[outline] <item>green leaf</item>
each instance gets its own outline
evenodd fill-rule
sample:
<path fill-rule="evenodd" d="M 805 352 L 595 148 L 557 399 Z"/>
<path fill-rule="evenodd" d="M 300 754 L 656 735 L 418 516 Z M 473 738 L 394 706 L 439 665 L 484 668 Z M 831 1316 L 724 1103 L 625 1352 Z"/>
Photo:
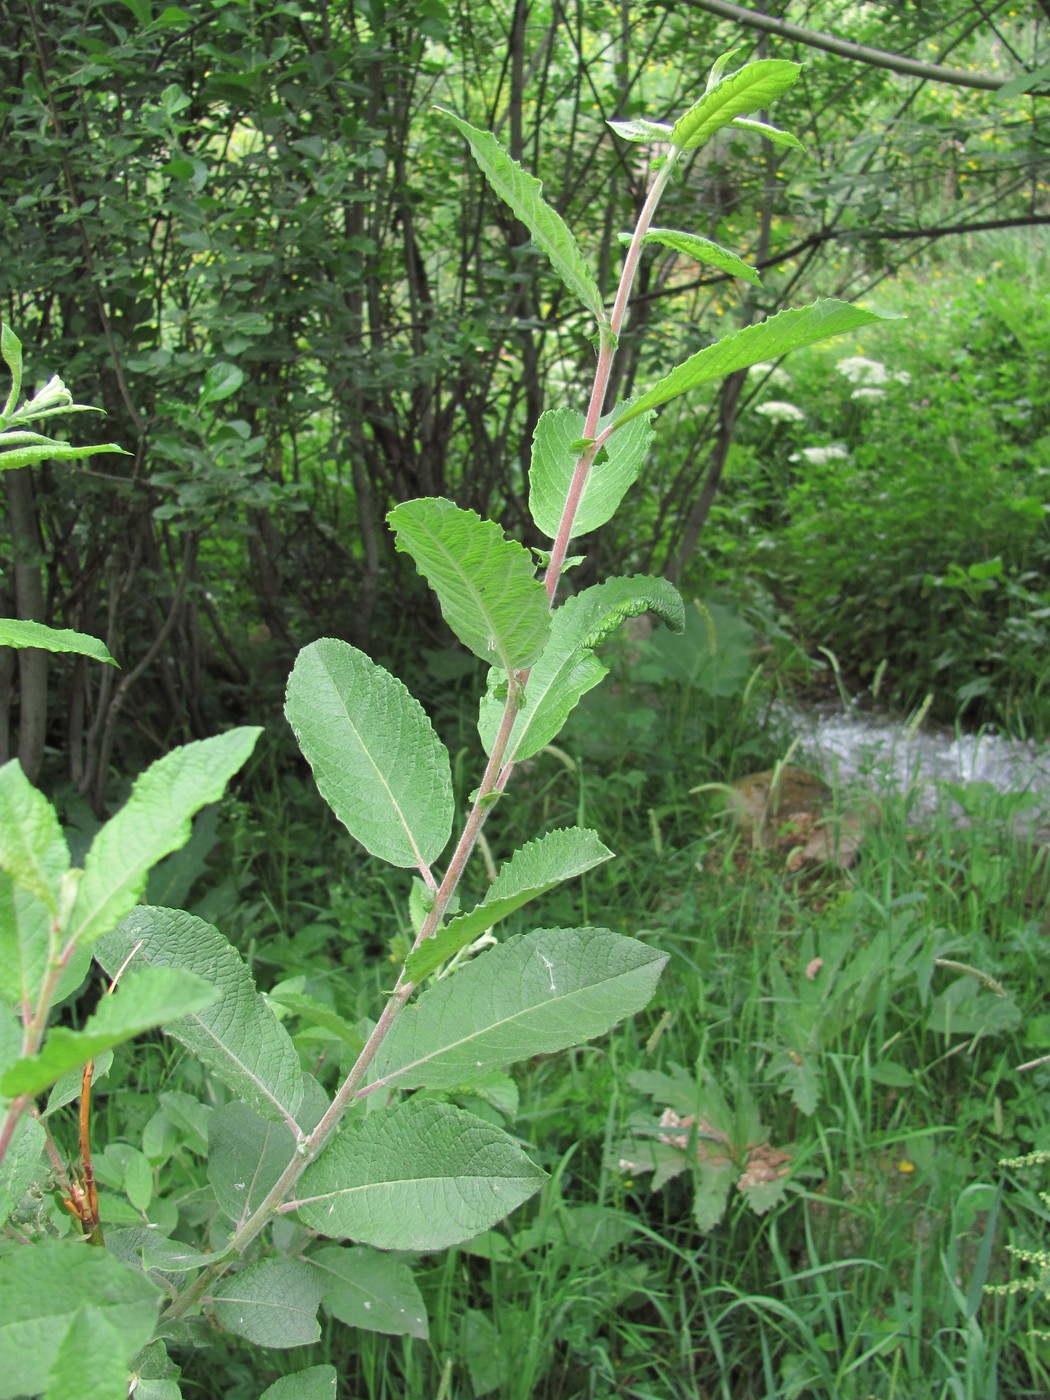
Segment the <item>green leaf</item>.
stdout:
<path fill-rule="evenodd" d="M 318 789 L 339 820 L 368 851 L 395 866 L 428 869 L 449 841 L 454 813 L 450 759 L 425 712 L 402 683 L 360 651 L 344 642 L 324 637 L 300 651 L 288 683 L 285 712 L 300 748 L 312 768 Z"/>
<path fill-rule="evenodd" d="M 725 52 L 718 57 L 710 69 L 705 87 L 705 93 L 711 92 L 721 80 L 729 63 L 738 53 L 743 52 L 739 47 Z"/>
<path fill-rule="evenodd" d="M 46 446 L 34 446 L 19 448 L 3 449 L 3 440 L 0 436 L 0 471 L 16 469 L 43 461 L 52 460 L 79 460 L 103 453 L 114 453 L 120 455 L 132 455 L 117 444 L 109 443 L 92 446 L 73 447 L 63 442 L 53 441 Z"/>
<path fill-rule="evenodd" d="M 584 425 L 584 416 L 570 408 L 545 411 L 538 421 L 534 432 L 530 477 L 529 505 L 533 520 L 541 531 L 553 539 L 557 533 L 579 453 L 579 443 Z M 627 491 L 636 479 L 646 459 L 653 434 L 650 415 L 640 415 L 630 434 L 615 435 L 600 450 L 588 475 L 572 527 L 572 538 L 597 529 L 613 517 Z M 630 401 L 618 405 L 599 421 L 599 432 L 630 407 Z"/>
<path fill-rule="evenodd" d="M 141 1273 L 121 1264 L 103 1249 L 89 1248 L 76 1241 L 43 1240 L 0 1257 L 0 1400 L 42 1394 L 48 1387 L 50 1374 L 79 1308 L 88 1304 L 119 1336 L 118 1354 L 127 1362 L 148 1342 L 153 1331 L 161 1290 Z M 66 1393 L 66 1400 L 83 1393 L 75 1386 Z"/>
<path fill-rule="evenodd" d="M 49 964 L 53 934 L 54 918 L 47 905 L 16 884 L 4 873 L 0 873 L 0 1000 L 19 1007 L 27 1006 L 35 1008 Z"/>
<path fill-rule="evenodd" d="M 536 243 L 543 249 L 560 278 L 602 325 L 607 322 L 602 296 L 571 232 L 560 215 L 542 199 L 542 183 L 524 171 L 491 134 L 478 129 L 439 106 L 438 111 L 452 122 L 467 140 L 475 160 L 493 189 L 527 227 Z"/>
<path fill-rule="evenodd" d="M 804 151 L 804 145 L 793 134 L 764 122 L 746 118 L 738 117 L 731 124 L 733 128 L 737 128 L 760 135 L 775 145 Z"/>
<path fill-rule="evenodd" d="M 771 318 L 728 335 L 690 357 L 634 402 L 615 422 L 617 431 L 633 418 L 691 389 L 768 359 L 775 359 L 791 351 L 881 320 L 902 319 L 892 314 L 867 311 L 834 299 L 819 299 L 807 307 L 782 311 Z"/>
<path fill-rule="evenodd" d="M 198 403 L 198 408 L 203 408 L 209 404 L 227 399 L 231 396 L 243 385 L 246 376 L 242 368 L 227 362 L 220 362 L 211 366 L 205 376 Z"/>
<path fill-rule="evenodd" d="M 148 968 L 130 974 L 113 995 L 103 997 L 93 1015 L 88 1018 L 82 1030 L 76 1031 L 58 1025 L 50 1030 L 40 1054 L 21 1059 L 0 1078 L 0 1092 L 10 1097 L 25 1094 L 36 1095 L 54 1083 L 66 1072 L 81 1067 L 97 1055 L 167 1021 L 210 1006 L 217 998 L 217 989 L 199 977 L 172 968 Z"/>
<path fill-rule="evenodd" d="M 0 867 L 17 885 L 42 902 L 54 916 L 59 910 L 61 882 L 70 864 L 69 851 L 55 812 L 50 803 L 26 778 L 18 760 L 12 760 L 0 768 Z"/>
<path fill-rule="evenodd" d="M 205 1009 L 164 1024 L 163 1032 L 180 1042 L 201 1061 L 238 1097 L 267 1119 L 293 1124 L 303 1096 L 303 1076 L 296 1051 L 286 1031 L 255 989 L 251 974 L 241 957 L 217 929 L 188 913 L 144 907 L 134 910 L 119 927 L 96 946 L 96 958 L 111 977 L 140 943 L 133 961 L 156 967 L 172 967 L 196 974 L 218 990 L 219 1000 Z"/>
<path fill-rule="evenodd" d="M 669 247 L 700 262 L 744 279 L 755 286 L 761 286 L 761 280 L 757 272 L 733 253 L 708 239 L 680 231 L 661 228 L 650 228 L 643 238 L 643 245 L 654 244 Z M 629 234 L 620 237 L 629 239 Z"/>
<path fill-rule="evenodd" d="M 327 1246 L 309 1256 L 309 1263 L 320 1271 L 324 1287 L 323 1304 L 341 1321 L 347 1325 L 390 1335 L 408 1335 L 423 1340 L 428 1338 L 428 1325 L 425 1305 L 411 1270 L 407 1265 L 387 1254 L 377 1252 L 365 1246 Z"/>
<path fill-rule="evenodd" d="M 590 829 L 571 828 L 553 831 L 521 847 L 501 869 L 482 902 L 471 911 L 450 921 L 440 932 L 424 941 L 406 961 L 406 973 L 412 981 L 418 981 L 509 914 L 564 881 L 575 877 L 611 858 L 612 854 Z"/>
<path fill-rule="evenodd" d="M 105 1314 L 85 1300 L 84 1305 L 77 1308 L 69 1322 L 50 1370 L 44 1400 L 69 1400 L 73 1395 L 79 1400 L 124 1400 L 128 1393 L 128 1354 L 122 1335 Z"/>
<path fill-rule="evenodd" d="M 0 415 L 0 421 L 9 418 L 14 410 L 21 389 L 22 373 L 22 355 L 21 342 L 7 323 L 0 327 L 0 353 L 11 375 L 12 385 L 8 398 Z"/>
<path fill-rule="evenodd" d="M 526 688 L 525 703 L 515 722 L 507 752 L 508 758 L 517 761 L 530 757 L 552 741 L 581 697 L 604 677 L 607 668 L 594 656 L 594 650 L 627 618 L 652 610 L 673 630 L 681 631 L 684 624 L 684 604 L 672 585 L 661 579 L 641 575 L 610 579 L 568 599 L 552 613 L 551 637 L 540 659 L 531 670 Z M 486 750 L 490 751 L 502 716 L 502 706 L 492 688 L 480 704 L 479 731 Z"/>
<path fill-rule="evenodd" d="M 88 853 L 70 925 L 71 939 L 84 949 L 110 930 L 136 905 L 144 890 L 150 867 L 189 840 L 193 813 L 222 797 L 228 782 L 248 758 L 262 730 L 257 727 L 244 727 L 180 747 L 153 764 L 136 780 L 125 806 L 98 831 Z"/>
<path fill-rule="evenodd" d="M 40 1122 L 27 1113 L 23 1113 L 16 1126 L 6 1152 L 0 1163 L 0 1227 L 6 1222 L 19 1205 L 26 1191 L 42 1179 L 41 1159 L 46 1143 L 46 1134 Z M 7 1106 L 0 1099 L 0 1124 L 5 1116 Z"/>
<path fill-rule="evenodd" d="M 258 1207 L 295 1155 L 296 1141 L 287 1124 L 266 1121 L 245 1104 L 235 1102 L 220 1106 L 208 1121 L 208 1177 L 220 1209 L 235 1223 L 241 1223 Z"/>
<path fill-rule="evenodd" d="M 1033 90 L 1050 90 L 1050 63 L 1040 67 L 1031 72 L 1023 72 L 1016 77 L 1006 82 L 994 92 L 992 100 L 996 102 L 1010 101 L 1017 96 L 1021 96 Z"/>
<path fill-rule="evenodd" d="M 638 118 L 625 120 L 619 119 L 607 119 L 606 124 L 622 139 L 633 142 L 670 142 L 673 128 L 669 124 L 654 122 Z"/>
<path fill-rule="evenodd" d="M 320 1326 L 317 1319 L 323 1288 L 322 1281 L 310 1265 L 299 1260 L 269 1258 L 250 1265 L 224 1282 L 204 1302 L 222 1328 L 259 1345 L 283 1349 L 312 1343 L 320 1338 Z"/>
<path fill-rule="evenodd" d="M 450 1087 L 469 1083 L 472 1078 L 536 1054 L 553 1053 L 603 1034 L 619 1021 L 647 1006 L 668 956 L 638 941 L 603 929 L 543 929 L 514 937 L 479 956 L 455 974 L 425 990 L 416 1002 L 404 1008 L 379 1051 L 370 1070 L 370 1088 Z"/>
<path fill-rule="evenodd" d="M 515 1140 L 498 1128 L 448 1104 L 416 1098 L 350 1121 L 301 1178 L 296 1212 L 304 1224 L 327 1236 L 351 1238 L 387 1250 L 438 1250 L 460 1244 L 494 1225 L 537 1191 L 548 1175 L 528 1159 Z"/>
<path fill-rule="evenodd" d="M 114 666 L 118 664 L 101 641 L 85 634 L 69 629 L 56 629 L 34 622 L 0 618 L 0 645 L 16 648 L 35 647 L 55 653 L 73 653 L 83 655 Z"/>
<path fill-rule="evenodd" d="M 549 632 L 549 606 L 544 585 L 535 575 L 535 563 L 528 549 L 507 537 L 498 525 L 441 498 L 422 498 L 403 503 L 388 513 L 387 521 L 395 531 L 398 550 L 409 554 L 437 596 L 446 621 L 459 640 L 480 658 L 509 672 L 529 667 L 540 653 Z"/>
<path fill-rule="evenodd" d="M 682 150 L 691 150 L 703 144 L 720 129 L 737 117 L 765 107 L 793 86 L 801 71 L 801 65 L 784 60 L 766 58 L 747 65 L 719 81 L 674 124 L 671 140 Z"/>
<path fill-rule="evenodd" d="M 337 1373 L 334 1367 L 327 1365 L 318 1365 L 280 1378 L 263 1393 L 259 1400 L 336 1400 L 337 1388 Z"/>

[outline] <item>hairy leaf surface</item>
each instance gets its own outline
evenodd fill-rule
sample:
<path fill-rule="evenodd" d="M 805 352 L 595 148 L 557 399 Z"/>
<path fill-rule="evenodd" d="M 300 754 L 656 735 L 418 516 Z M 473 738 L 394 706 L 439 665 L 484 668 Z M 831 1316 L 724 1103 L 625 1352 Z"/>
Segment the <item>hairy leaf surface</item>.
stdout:
<path fill-rule="evenodd" d="M 325 1364 L 308 1368 L 282 1377 L 264 1391 L 259 1400 L 336 1400 L 338 1377 L 334 1366 Z"/>
<path fill-rule="evenodd" d="M 141 1273 L 123 1265 L 101 1248 L 88 1248 L 72 1240 L 43 1240 L 0 1257 L 0 1400 L 45 1393 L 51 1372 L 79 1308 L 87 1303 L 115 1329 L 120 1339 L 120 1352 L 126 1362 L 147 1343 L 153 1331 L 161 1290 Z"/>
<path fill-rule="evenodd" d="M 454 805 L 449 757 L 424 710 L 398 679 L 350 644 L 324 637 L 300 651 L 288 682 L 285 712 L 300 748 L 312 768 L 319 792 L 345 827 L 372 854 L 401 868 L 428 868 L 445 847 L 451 833 Z"/>
<path fill-rule="evenodd" d="M 615 422 L 617 431 L 640 413 L 650 410 L 691 389 L 768 359 L 775 359 L 791 351 L 844 333 L 880 320 L 900 319 L 890 314 L 868 311 L 834 299 L 819 299 L 807 307 L 782 311 L 764 321 L 728 335 L 690 357 L 634 402 Z"/>
<path fill-rule="evenodd" d="M 281 1023 L 255 990 L 253 979 L 241 956 L 215 927 L 186 912 L 142 907 L 132 912 L 96 949 L 96 958 L 111 976 L 134 950 L 134 963 L 182 969 L 201 977 L 218 990 L 219 1000 L 207 1008 L 164 1024 L 163 1031 L 187 1047 L 238 1097 L 267 1119 L 293 1123 L 303 1096 L 303 1077 L 297 1052 Z"/>
<path fill-rule="evenodd" d="M 613 856 L 594 833 L 588 829 L 570 828 L 553 831 L 519 848 L 501 868 L 483 901 L 471 911 L 452 920 L 439 933 L 424 941 L 407 960 L 406 973 L 414 981 L 418 981 L 513 911 L 564 881 L 576 877 Z"/>
<path fill-rule="evenodd" d="M 752 267 L 730 251 L 708 239 L 681 231 L 661 228 L 650 228 L 642 239 L 643 245 L 661 245 L 682 253 L 703 264 L 713 266 L 734 276 L 742 278 L 755 286 L 761 286 L 760 276 Z M 622 239 L 630 240 L 630 235 L 621 235 Z"/>
<path fill-rule="evenodd" d="M 180 747 L 153 764 L 135 782 L 127 802 L 98 832 L 87 855 L 70 926 L 70 938 L 84 949 L 110 930 L 136 905 L 144 890 L 150 868 L 164 856 L 185 844 L 191 833 L 191 818 L 199 809 L 221 798 L 229 780 L 248 758 L 262 730 L 257 727 L 244 727 Z"/>
<path fill-rule="evenodd" d="M 516 719 L 506 754 L 515 761 L 528 758 L 552 741 L 581 697 L 605 676 L 607 669 L 594 655 L 594 649 L 628 618 L 652 610 L 675 632 L 684 627 L 684 604 L 676 589 L 665 580 L 641 575 L 610 579 L 568 599 L 552 613 L 551 636 L 545 651 L 528 676 L 524 705 Z M 504 707 L 492 687 L 481 700 L 479 730 L 486 752 L 492 749 Z"/>
<path fill-rule="evenodd" d="M 425 1305 L 410 1268 L 398 1259 L 365 1246 L 345 1247 L 331 1244 L 309 1255 L 309 1263 L 319 1271 L 324 1289 L 323 1302 L 332 1314 L 347 1325 L 390 1335 L 409 1335 L 425 1341 L 428 1337 L 428 1323 Z"/>
<path fill-rule="evenodd" d="M 19 648 L 33 647 L 57 653 L 71 653 L 83 655 L 116 666 L 116 662 L 103 642 L 91 636 L 69 629 L 57 629 L 35 622 L 0 618 L 0 646 Z"/>
<path fill-rule="evenodd" d="M 571 231 L 557 211 L 542 198 L 542 183 L 522 168 L 490 133 L 478 129 L 446 110 L 438 108 L 457 128 L 467 140 L 477 164 L 494 190 L 528 229 L 536 243 L 543 249 L 560 278 L 601 324 L 607 320 L 601 294 Z"/>
<path fill-rule="evenodd" d="M 682 150 L 691 150 L 703 144 L 719 130 L 738 117 L 765 107 L 793 86 L 801 71 L 801 65 L 784 60 L 764 59 L 749 64 L 721 80 L 701 97 L 673 126 L 671 141 Z"/>
<path fill-rule="evenodd" d="M 401 1012 L 373 1062 L 369 1086 L 450 1088 L 534 1054 L 553 1053 L 606 1033 L 615 1023 L 647 1006 L 668 956 L 636 940 L 602 929 L 544 929 L 513 937 L 478 957 L 454 975 L 430 987 Z"/>
<path fill-rule="evenodd" d="M 423 498 L 403 503 L 388 513 L 387 520 L 396 533 L 397 549 L 410 555 L 438 598 L 444 618 L 461 642 L 480 658 L 509 672 L 528 667 L 541 652 L 549 631 L 549 607 L 544 585 L 535 575 L 535 559 L 521 544 L 506 537 L 499 525 L 440 498 Z"/>
<path fill-rule="evenodd" d="M 53 914 L 58 913 L 61 878 L 70 866 L 69 850 L 53 807 L 26 777 L 18 760 L 14 759 L 0 767 L 0 868 L 19 886 L 44 903 Z"/>
<path fill-rule="evenodd" d="M 326 1236 L 350 1238 L 385 1250 L 438 1250 L 462 1243 L 492 1226 L 539 1189 L 547 1174 L 528 1159 L 515 1140 L 498 1128 L 448 1104 L 416 1098 L 350 1121 L 300 1180 L 297 1213 L 302 1222 Z"/>
<path fill-rule="evenodd" d="M 259 1345 L 275 1348 L 288 1348 L 308 1344 L 320 1338 L 320 1327 L 317 1316 L 322 1294 L 322 1283 L 316 1272 L 304 1261 L 286 1258 L 267 1258 L 252 1264 L 224 1280 L 207 1299 L 207 1306 L 224 1329 Z"/>
<path fill-rule="evenodd" d="M 530 476 L 529 508 L 534 521 L 543 534 L 555 538 L 579 454 L 578 446 L 584 430 L 584 414 L 564 407 L 542 413 L 534 431 Z M 644 464 L 653 435 L 649 414 L 635 418 L 631 433 L 616 434 L 600 450 L 590 470 L 572 526 L 572 538 L 593 531 L 611 519 Z M 619 404 L 599 421 L 599 432 L 631 405 Z"/>
<path fill-rule="evenodd" d="M 10 1097 L 25 1094 L 36 1095 L 57 1081 L 66 1072 L 83 1066 L 103 1052 L 169 1020 L 202 1010 L 217 1000 L 217 988 L 186 970 L 156 967 L 131 973 L 112 995 L 104 997 L 79 1032 L 59 1025 L 51 1029 L 39 1054 L 20 1059 L 0 1077 L 0 1092 Z"/>

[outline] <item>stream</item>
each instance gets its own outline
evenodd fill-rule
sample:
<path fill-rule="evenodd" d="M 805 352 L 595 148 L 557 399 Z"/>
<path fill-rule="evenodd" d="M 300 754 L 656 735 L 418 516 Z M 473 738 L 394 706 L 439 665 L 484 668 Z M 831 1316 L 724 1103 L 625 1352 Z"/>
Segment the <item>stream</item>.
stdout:
<path fill-rule="evenodd" d="M 834 783 L 859 784 L 878 790 L 915 791 L 915 817 L 929 816 L 946 797 L 940 785 L 989 785 L 1001 794 L 1016 794 L 1019 799 L 1016 820 L 1020 829 L 1031 830 L 1042 840 L 1050 840 L 1050 747 L 986 732 L 967 734 L 928 724 L 915 731 L 906 723 L 835 707 L 794 713 L 788 719 L 789 732 L 798 740 L 794 760 L 809 764 Z"/>

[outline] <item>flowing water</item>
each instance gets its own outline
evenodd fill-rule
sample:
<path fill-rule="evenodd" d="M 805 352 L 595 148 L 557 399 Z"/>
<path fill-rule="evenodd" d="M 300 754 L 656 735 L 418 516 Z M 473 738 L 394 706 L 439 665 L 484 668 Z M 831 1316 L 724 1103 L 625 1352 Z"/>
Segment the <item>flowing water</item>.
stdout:
<path fill-rule="evenodd" d="M 913 727 L 887 718 L 839 709 L 795 713 L 788 722 L 791 733 L 797 738 L 796 761 L 807 762 L 832 780 L 877 789 L 913 790 L 916 816 L 930 815 L 942 801 L 951 800 L 943 785 L 965 786 L 987 784 L 1002 794 L 1017 796 L 1019 825 L 1037 831 L 1041 839 L 1050 839 L 1050 746 L 1009 739 L 992 733 L 962 734 L 934 726 Z"/>

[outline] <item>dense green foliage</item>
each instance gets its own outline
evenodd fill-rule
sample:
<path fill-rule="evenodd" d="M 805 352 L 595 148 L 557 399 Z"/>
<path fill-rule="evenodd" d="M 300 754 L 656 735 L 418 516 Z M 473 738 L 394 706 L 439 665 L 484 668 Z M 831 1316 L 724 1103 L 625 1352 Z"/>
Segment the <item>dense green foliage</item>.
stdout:
<path fill-rule="evenodd" d="M 824 4 L 809 22 L 867 48 L 839 54 L 827 33 L 756 30 L 792 14 L 717 19 L 706 7 L 261 0 L 26 2 L 13 8 L 25 42 L 0 48 L 1 311 L 25 339 L 27 384 L 60 370 L 108 419 L 66 421 L 62 382 L 0 417 L 6 516 L 0 538 L 0 735 L 0 865 L 0 1395 L 125 1400 L 130 1362 L 137 1400 L 673 1396 L 689 1399 L 1043 1396 L 1050 1385 L 1042 1280 L 1009 1286 L 1044 1235 L 1047 849 L 1035 798 L 968 783 L 894 787 L 874 769 L 859 789 L 823 789 L 817 810 L 780 801 L 794 747 L 783 713 L 824 668 L 883 703 L 1048 735 L 1050 327 L 1047 310 L 1047 17 L 1042 11 Z M 5 323 L 4 360 L 17 373 L 21 349 Z"/>
<path fill-rule="evenodd" d="M 121 441 L 134 455 L 79 471 L 43 463 L 31 490 L 7 482 L 9 542 L 24 565 L 0 612 L 100 636 L 127 671 L 121 682 L 77 661 L 35 679 L 30 697 L 72 782 L 100 813 L 109 799 L 113 758 L 139 766 L 171 743 L 274 712 L 296 649 L 331 631 L 392 661 L 403 648 L 442 647 L 448 637 L 381 525 L 387 508 L 410 496 L 443 494 L 541 545 L 526 506 L 528 442 L 539 418 L 587 366 L 583 312 L 518 220 L 503 212 L 432 104 L 496 134 L 556 195 L 603 296 L 612 297 L 621 236 L 644 200 L 645 161 L 607 127 L 682 110 L 698 73 L 730 47 L 772 62 L 806 61 L 796 122 L 804 150 L 731 131 L 688 157 L 682 181 L 667 193 L 664 221 L 736 250 L 763 274 L 760 288 L 657 242 L 646 249 L 613 387 L 621 394 L 711 341 L 714 332 L 819 294 L 855 296 L 952 230 L 1046 218 L 1045 99 L 1024 75 L 1042 62 L 1045 22 L 1019 11 L 950 15 L 940 7 L 823 6 L 817 28 L 944 71 L 950 81 L 931 82 L 785 39 L 774 41 L 693 7 L 581 7 L 571 20 L 546 3 L 448 6 L 440 0 L 371 4 L 196 0 L 184 6 L 50 1 L 7 8 L 13 42 L 0 48 L 0 209 L 3 315 L 32 349 L 29 379 L 63 368 L 84 399 L 108 411 L 97 438 Z M 739 378 L 712 394 L 666 410 L 664 444 L 650 459 L 634 510 L 588 548 L 583 581 L 603 577 L 614 561 L 687 579 L 738 422 Z M 894 363 L 905 338 L 886 337 L 870 353 Z M 5 672 L 0 697 L 18 714 Z"/>

